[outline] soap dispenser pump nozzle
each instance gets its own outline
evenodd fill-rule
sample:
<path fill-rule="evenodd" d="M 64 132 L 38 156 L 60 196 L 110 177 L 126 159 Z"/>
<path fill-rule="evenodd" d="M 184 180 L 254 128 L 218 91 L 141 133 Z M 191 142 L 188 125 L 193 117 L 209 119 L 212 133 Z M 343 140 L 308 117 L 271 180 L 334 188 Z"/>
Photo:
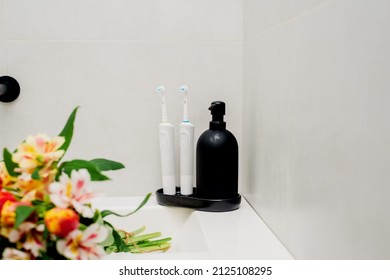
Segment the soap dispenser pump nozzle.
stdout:
<path fill-rule="evenodd" d="M 210 122 L 210 129 L 213 130 L 225 130 L 226 128 L 226 123 L 224 122 L 225 108 L 225 103 L 221 101 L 214 101 L 209 108 L 210 112 L 211 110 L 212 119 Z"/>

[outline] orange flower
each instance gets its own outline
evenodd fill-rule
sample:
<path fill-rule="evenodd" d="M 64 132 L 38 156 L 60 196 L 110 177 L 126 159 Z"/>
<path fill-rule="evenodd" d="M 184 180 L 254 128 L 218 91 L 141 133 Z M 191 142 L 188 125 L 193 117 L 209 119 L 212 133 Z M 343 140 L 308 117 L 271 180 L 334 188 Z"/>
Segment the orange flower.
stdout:
<path fill-rule="evenodd" d="M 76 212 L 70 209 L 53 208 L 46 213 L 44 218 L 48 231 L 60 237 L 64 237 L 68 235 L 72 231 L 79 227 L 79 217 Z"/>
<path fill-rule="evenodd" d="M 17 207 L 22 205 L 31 206 L 31 204 L 27 202 L 23 202 L 17 201 L 7 200 L 3 205 L 2 210 L 1 208 L 0 222 L 1 226 L 11 227 L 15 224 L 16 210 Z"/>
<path fill-rule="evenodd" d="M 11 193 L 7 192 L 0 191 L 0 215 L 4 204 L 8 201 L 15 202 L 16 200 L 15 198 Z"/>
<path fill-rule="evenodd" d="M 31 175 L 27 174 L 23 174 L 18 177 L 18 179 L 14 185 L 13 188 L 18 191 L 18 195 L 25 197 L 29 192 L 30 194 L 31 200 L 36 199 L 37 199 L 43 200 L 44 194 L 48 192 L 46 192 L 46 188 L 50 182 L 54 179 L 53 175 L 52 178 L 41 178 L 41 180 L 35 180 L 31 178 Z M 34 196 L 32 196 L 32 191 L 34 194 Z"/>

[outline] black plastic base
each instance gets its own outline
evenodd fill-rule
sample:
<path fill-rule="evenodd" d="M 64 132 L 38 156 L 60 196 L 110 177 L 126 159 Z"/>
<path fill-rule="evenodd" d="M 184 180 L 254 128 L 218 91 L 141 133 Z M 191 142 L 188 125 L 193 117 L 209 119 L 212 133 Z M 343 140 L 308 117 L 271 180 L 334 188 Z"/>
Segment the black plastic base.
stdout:
<path fill-rule="evenodd" d="M 202 211 L 215 212 L 221 212 L 230 211 L 238 209 L 241 201 L 241 195 L 238 194 L 236 197 L 225 199 L 208 199 L 200 198 L 196 197 L 196 188 L 194 188 L 194 194 L 189 196 L 181 195 L 179 187 L 176 187 L 176 195 L 168 195 L 164 194 L 162 188 L 156 191 L 156 196 L 158 204 L 168 206 L 173 206 L 191 208 Z"/>

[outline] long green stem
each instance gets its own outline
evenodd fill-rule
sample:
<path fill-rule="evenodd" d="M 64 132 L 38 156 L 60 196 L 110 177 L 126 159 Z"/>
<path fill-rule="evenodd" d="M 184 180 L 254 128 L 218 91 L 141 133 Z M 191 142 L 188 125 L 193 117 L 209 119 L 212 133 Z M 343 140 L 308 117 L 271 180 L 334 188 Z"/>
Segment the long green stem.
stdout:
<path fill-rule="evenodd" d="M 170 244 L 168 243 L 164 243 L 159 245 L 155 245 L 139 248 L 141 247 L 137 248 L 130 249 L 130 252 L 133 253 L 147 253 L 155 251 L 164 251 L 164 252 L 170 248 Z"/>
<path fill-rule="evenodd" d="M 172 238 L 166 238 L 157 240 L 149 241 L 142 241 L 138 243 L 134 244 L 128 245 L 128 248 L 139 247 L 145 247 L 155 245 L 160 245 L 164 243 L 166 243 L 172 240 Z"/>
<path fill-rule="evenodd" d="M 152 233 L 140 235 L 138 235 L 136 236 L 130 237 L 130 242 L 133 243 L 137 243 L 144 240 L 147 240 L 159 237 L 161 236 L 161 232 L 156 232 Z"/>
<path fill-rule="evenodd" d="M 156 240 L 151 240 L 162 236 L 161 232 L 156 232 L 140 235 L 145 229 L 145 226 L 139 229 L 132 232 L 128 232 L 121 230 L 117 231 L 127 248 L 130 253 L 146 253 L 156 251 L 161 251 L 166 252 L 171 246 L 169 242 L 173 239 L 169 237 Z M 106 247 L 106 252 L 109 253 L 123 251 L 115 245 L 111 245 L 113 246 Z"/>

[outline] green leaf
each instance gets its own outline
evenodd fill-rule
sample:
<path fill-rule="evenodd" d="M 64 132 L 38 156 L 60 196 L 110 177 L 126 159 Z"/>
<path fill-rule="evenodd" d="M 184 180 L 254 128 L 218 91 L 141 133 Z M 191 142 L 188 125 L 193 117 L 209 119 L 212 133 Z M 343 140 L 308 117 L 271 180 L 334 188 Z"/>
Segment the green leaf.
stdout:
<path fill-rule="evenodd" d="M 12 177 L 16 177 L 21 174 L 14 171 L 15 168 L 19 166 L 14 162 L 12 160 L 12 154 L 5 148 L 4 147 L 3 153 L 3 157 L 6 168 L 10 176 L 11 175 Z"/>
<path fill-rule="evenodd" d="M 79 230 L 84 231 L 87 227 L 87 226 L 81 223 L 79 225 L 79 229 L 78 227 Z"/>
<path fill-rule="evenodd" d="M 147 202 L 152 194 L 153 193 L 148 193 L 140 205 L 133 211 L 127 214 L 122 215 L 109 210 L 105 210 L 101 211 L 101 215 L 103 218 L 109 215 L 114 215 L 120 217 L 126 217 L 131 215 L 135 213 L 143 207 Z"/>
<path fill-rule="evenodd" d="M 99 158 L 98 159 L 94 159 L 90 161 L 93 164 L 101 171 L 116 170 L 124 168 L 125 166 L 121 163 L 110 160 Z"/>
<path fill-rule="evenodd" d="M 58 176 L 62 172 L 66 173 L 69 177 L 72 171 L 72 170 L 76 170 L 85 169 L 89 172 L 92 181 L 100 181 L 109 180 L 109 178 L 100 172 L 96 165 L 88 161 L 84 160 L 76 160 L 78 159 L 66 162 L 63 162 L 59 168 Z"/>
<path fill-rule="evenodd" d="M 16 207 L 16 215 L 14 228 L 16 228 L 22 223 L 35 211 L 34 207 L 30 206 L 23 205 Z"/>
<path fill-rule="evenodd" d="M 31 178 L 36 180 L 40 180 L 41 178 L 39 174 L 39 168 L 37 167 L 34 171 L 31 176 Z"/>
<path fill-rule="evenodd" d="M 73 135 L 74 127 L 74 123 L 77 111 L 79 107 L 76 107 L 72 112 L 67 121 L 63 129 L 59 135 L 65 138 L 65 142 L 64 143 L 60 148 L 60 150 L 68 151 L 67 150 L 71 142 Z"/>
<path fill-rule="evenodd" d="M 113 229 L 110 227 L 108 227 L 109 232 L 107 237 L 106 240 L 105 240 L 101 243 L 99 244 L 103 247 L 107 247 L 113 245 L 115 242 L 115 240 L 113 236 Z"/>
<path fill-rule="evenodd" d="M 42 200 L 37 199 L 32 201 L 31 200 L 32 206 L 33 204 L 37 216 L 41 218 L 44 217 L 45 213 L 50 209 L 54 208 L 55 207 L 53 203 L 49 202 L 42 201 Z"/>
<path fill-rule="evenodd" d="M 101 225 L 103 224 L 103 220 L 101 216 L 100 211 L 96 209 L 94 213 L 94 216 L 92 218 L 93 222 L 96 223 L 100 224 Z"/>
<path fill-rule="evenodd" d="M 119 234 L 111 224 L 107 222 L 105 222 L 105 224 L 112 228 L 112 235 L 114 239 L 115 246 L 117 247 L 117 251 L 120 252 L 129 252 L 129 249 Z"/>

